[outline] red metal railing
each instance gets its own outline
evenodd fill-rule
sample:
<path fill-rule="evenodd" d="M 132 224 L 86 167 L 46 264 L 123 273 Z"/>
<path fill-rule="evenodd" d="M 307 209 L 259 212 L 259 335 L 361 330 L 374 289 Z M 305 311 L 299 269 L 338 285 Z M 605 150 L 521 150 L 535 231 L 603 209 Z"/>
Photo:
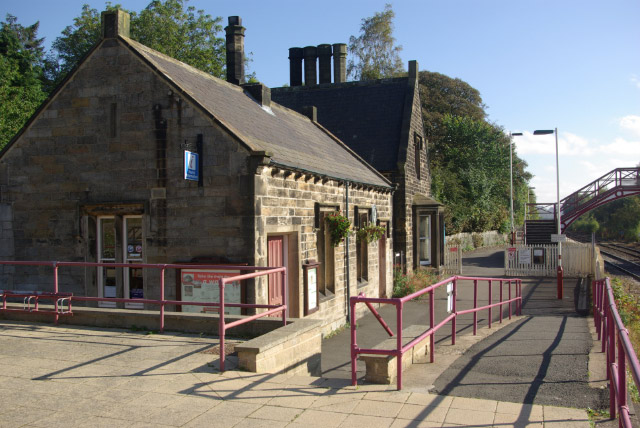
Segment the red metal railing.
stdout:
<path fill-rule="evenodd" d="M 428 337 L 430 338 L 430 361 L 435 362 L 435 341 L 434 334 L 451 320 L 452 334 L 452 345 L 456 340 L 456 322 L 457 316 L 473 312 L 473 334 L 477 335 L 477 315 L 479 311 L 487 309 L 488 313 L 488 327 L 491 328 L 492 318 L 492 308 L 500 306 L 500 322 L 503 321 L 502 305 L 508 305 L 508 315 L 510 320 L 512 315 L 512 303 L 515 304 L 515 311 L 517 315 L 521 315 L 522 297 L 522 285 L 520 279 L 507 279 L 474 277 L 454 276 L 401 298 L 369 298 L 362 295 L 351 297 L 350 301 L 351 311 L 351 358 L 352 386 L 357 385 L 356 366 L 356 361 L 359 354 L 389 355 L 396 357 L 397 369 L 397 389 L 402 390 L 402 355 Z M 372 304 L 392 304 L 396 306 L 396 349 L 370 349 L 357 347 L 355 305 L 362 302 L 366 304 L 390 335 L 394 335 L 382 318 L 373 307 Z M 403 314 L 404 303 L 421 296 L 429 292 L 429 328 L 417 337 L 405 345 L 402 344 Z M 449 315 L 435 325 L 435 306 L 434 291 L 438 288 L 452 283 L 452 307 Z M 474 289 L 473 308 L 457 311 L 457 289 L 459 280 L 472 280 Z M 478 281 L 488 281 L 488 305 L 478 307 Z M 492 287 L 494 283 L 500 283 L 499 302 L 492 304 Z M 508 289 L 508 300 L 503 299 L 503 286 L 506 282 Z M 514 288 L 515 297 L 512 297 L 512 288 Z"/>
<path fill-rule="evenodd" d="M 0 265 L 27 266 L 49 266 L 53 268 L 53 292 L 43 291 L 20 291 L 0 290 L 2 298 L 2 305 L 0 311 L 51 313 L 57 325 L 60 315 L 72 315 L 72 301 L 80 301 L 130 303 L 140 303 L 160 306 L 159 313 L 159 330 L 163 333 L 165 324 L 165 305 L 187 306 L 191 305 L 213 307 L 219 307 L 219 318 L 218 327 L 220 342 L 220 370 L 224 372 L 225 360 L 225 334 L 227 330 L 236 326 L 247 323 L 256 319 L 281 312 L 283 325 L 286 325 L 286 267 L 230 266 L 226 265 L 186 264 L 156 264 L 69 262 L 47 261 L 0 261 Z M 124 268 L 157 269 L 161 270 L 160 281 L 160 299 L 130 298 L 115 298 L 80 296 L 59 290 L 59 267 L 97 267 Z M 192 269 L 237 270 L 247 273 L 224 276 L 219 280 L 219 302 L 201 302 L 169 300 L 165 299 L 165 273 L 167 269 Z M 264 276 L 270 274 L 281 274 L 283 278 L 282 285 L 283 305 L 273 305 L 237 303 L 225 303 L 225 285 L 238 281 Z M 267 309 L 266 311 L 228 323 L 224 320 L 225 307 L 234 307 L 258 309 Z M 22 309 L 7 306 L 7 298 L 23 298 L 26 306 Z M 40 299 L 49 299 L 54 301 L 54 311 L 40 309 L 38 303 Z M 69 308 L 65 311 L 60 306 L 65 301 Z M 29 306 L 33 300 L 34 307 Z"/>
<path fill-rule="evenodd" d="M 635 385 L 640 391 L 640 365 L 636 354 L 631 343 L 628 332 L 623 323 L 618 312 L 609 278 L 594 281 L 593 288 L 594 321 L 598 337 L 602 342 L 602 352 L 606 352 L 607 362 L 607 378 L 610 384 L 609 390 L 610 394 L 610 417 L 615 419 L 617 412 L 619 415 L 619 427 L 631 428 L 632 424 L 629 415 L 626 378 L 626 371 L 627 361 Z"/>

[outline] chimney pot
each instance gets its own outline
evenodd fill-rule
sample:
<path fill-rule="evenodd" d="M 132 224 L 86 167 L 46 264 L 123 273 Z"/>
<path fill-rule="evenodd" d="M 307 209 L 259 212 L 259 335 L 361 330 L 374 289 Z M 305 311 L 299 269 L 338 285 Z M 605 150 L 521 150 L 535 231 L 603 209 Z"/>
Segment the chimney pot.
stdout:
<path fill-rule="evenodd" d="M 130 37 L 130 15 L 126 12 L 118 9 L 116 10 L 103 11 L 101 14 L 101 20 L 102 38 L 116 38 L 119 36 Z"/>
<path fill-rule="evenodd" d="M 313 86 L 317 85 L 317 74 L 316 70 L 317 48 L 314 46 L 308 46 L 303 48 L 304 60 L 305 84 L 307 86 Z"/>
<path fill-rule="evenodd" d="M 244 36 L 245 28 L 241 26 L 242 21 L 239 16 L 230 16 L 228 19 L 229 26 L 225 27 L 226 35 L 226 55 L 227 77 L 227 81 L 234 84 L 239 85 L 245 83 L 244 58 Z"/>
<path fill-rule="evenodd" d="M 339 83 L 346 82 L 346 65 L 347 45 L 343 43 L 339 43 L 337 44 L 333 44 L 334 71 L 334 82 Z"/>
<path fill-rule="evenodd" d="M 330 44 L 322 44 L 317 46 L 317 53 L 319 60 L 319 84 L 327 83 L 331 83 L 331 64 L 332 48 Z"/>
<path fill-rule="evenodd" d="M 290 71 L 290 86 L 302 86 L 302 73 L 303 53 L 303 49 L 299 47 L 294 47 L 289 49 Z"/>

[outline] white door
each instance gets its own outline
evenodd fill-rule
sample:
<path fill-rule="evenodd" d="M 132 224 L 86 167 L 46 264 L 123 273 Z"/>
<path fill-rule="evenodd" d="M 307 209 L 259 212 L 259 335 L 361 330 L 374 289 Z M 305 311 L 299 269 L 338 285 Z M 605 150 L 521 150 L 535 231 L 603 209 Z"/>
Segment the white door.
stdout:
<path fill-rule="evenodd" d="M 116 242 L 115 217 L 111 216 L 109 217 L 99 217 L 97 223 L 97 261 L 100 263 L 115 263 L 116 259 Z M 106 267 L 101 267 L 97 268 L 98 290 L 98 297 L 104 297 L 113 298 L 117 297 L 116 276 L 116 268 Z M 116 307 L 116 302 L 99 302 L 99 307 Z"/>
<path fill-rule="evenodd" d="M 124 263 L 131 264 L 129 263 L 137 264 L 144 263 L 142 216 L 125 216 L 123 220 L 123 257 Z M 123 284 L 125 298 L 144 298 L 144 270 L 141 268 L 126 268 L 123 270 L 124 278 Z M 131 303 L 125 303 L 125 308 L 136 309 L 143 309 L 144 303 L 133 302 Z"/>

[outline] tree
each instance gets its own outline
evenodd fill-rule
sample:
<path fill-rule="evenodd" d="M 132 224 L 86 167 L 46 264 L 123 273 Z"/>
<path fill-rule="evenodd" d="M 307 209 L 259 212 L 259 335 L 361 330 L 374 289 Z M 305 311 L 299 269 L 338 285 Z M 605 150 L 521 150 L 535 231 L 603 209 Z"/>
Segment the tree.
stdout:
<path fill-rule="evenodd" d="M 43 39 L 37 39 L 38 23 L 25 27 L 17 23 L 17 18 L 8 14 L 5 22 L 0 23 L 0 149 L 5 146 L 24 124 L 46 97 L 41 84 L 44 50 L 42 46 Z"/>
<path fill-rule="evenodd" d="M 348 62 L 347 73 L 354 80 L 372 80 L 391 77 L 403 71 L 403 66 L 399 54 L 403 47 L 395 45 L 395 39 L 393 35 L 393 19 L 395 15 L 390 4 L 386 4 L 383 12 L 376 13 L 371 17 L 362 19 L 360 37 L 351 36 L 349 43 L 350 58 Z"/>
<path fill-rule="evenodd" d="M 128 11 L 131 15 L 130 34 L 133 39 L 151 48 L 217 77 L 224 78 L 225 50 L 225 40 L 217 36 L 222 30 L 222 17 L 213 18 L 202 10 L 197 11 L 191 5 L 185 9 L 185 3 L 189 0 L 154 0 L 138 14 Z M 54 88 L 82 58 L 100 39 L 100 13 L 85 3 L 79 17 L 74 18 L 74 24 L 66 27 L 61 36 L 56 39 L 52 45 L 54 53 L 48 57 L 48 76 Z M 107 1 L 106 10 L 122 9 L 120 5 L 113 5 Z"/>

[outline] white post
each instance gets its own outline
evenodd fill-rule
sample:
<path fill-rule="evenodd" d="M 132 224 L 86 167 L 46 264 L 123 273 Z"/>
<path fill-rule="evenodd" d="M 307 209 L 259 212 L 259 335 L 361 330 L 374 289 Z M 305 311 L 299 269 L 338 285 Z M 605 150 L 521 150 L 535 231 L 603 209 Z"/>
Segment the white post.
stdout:
<path fill-rule="evenodd" d="M 555 135 L 556 151 L 556 161 L 557 183 L 557 232 L 559 235 L 562 233 L 561 226 L 561 207 L 560 203 L 559 182 L 559 168 L 558 145 L 558 132 L 556 127 L 554 131 Z M 562 268 L 562 242 L 558 242 L 558 266 Z"/>

